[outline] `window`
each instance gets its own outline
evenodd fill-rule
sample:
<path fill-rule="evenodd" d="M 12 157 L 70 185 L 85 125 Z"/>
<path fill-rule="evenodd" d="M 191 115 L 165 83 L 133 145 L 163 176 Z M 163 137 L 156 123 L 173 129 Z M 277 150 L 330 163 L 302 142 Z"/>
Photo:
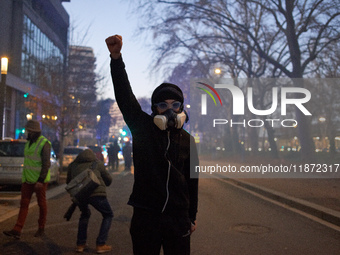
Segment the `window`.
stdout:
<path fill-rule="evenodd" d="M 62 74 L 64 59 L 64 57 L 61 51 L 26 15 L 24 15 L 23 27 L 23 31 L 21 73 L 21 78 L 29 82 L 36 84 L 38 87 L 45 88 L 52 84 L 45 84 L 46 82 L 52 80 L 50 76 L 51 72 L 56 73 Z M 50 70 L 50 72 L 46 72 L 43 70 Z M 45 68 L 38 68 L 43 67 Z"/>
<path fill-rule="evenodd" d="M 25 143 L 23 142 L 0 142 L 0 157 L 24 157 L 24 153 Z"/>

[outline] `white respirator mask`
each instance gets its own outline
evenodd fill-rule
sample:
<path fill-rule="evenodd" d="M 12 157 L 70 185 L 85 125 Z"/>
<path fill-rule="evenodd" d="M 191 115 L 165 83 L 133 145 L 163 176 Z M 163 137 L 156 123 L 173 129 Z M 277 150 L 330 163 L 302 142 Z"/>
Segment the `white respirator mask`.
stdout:
<path fill-rule="evenodd" d="M 180 113 L 176 113 L 171 109 L 169 109 L 162 114 L 161 114 L 154 116 L 154 122 L 157 127 L 162 130 L 165 130 L 173 128 L 177 129 L 181 129 L 183 127 L 184 123 L 188 121 L 188 117 L 186 112 L 184 110 Z"/>

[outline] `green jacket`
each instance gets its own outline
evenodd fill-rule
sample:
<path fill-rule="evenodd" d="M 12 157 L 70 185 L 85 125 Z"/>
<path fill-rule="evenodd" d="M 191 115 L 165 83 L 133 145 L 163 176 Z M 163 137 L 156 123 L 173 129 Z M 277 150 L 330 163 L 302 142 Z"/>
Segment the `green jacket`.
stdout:
<path fill-rule="evenodd" d="M 95 189 L 91 196 L 106 196 L 106 186 L 110 185 L 112 181 L 112 177 L 106 169 L 103 163 L 97 159 L 95 154 L 94 154 L 92 150 L 88 149 L 80 153 L 72 163 L 68 166 L 67 177 L 66 183 L 68 184 L 72 179 L 80 173 L 88 168 L 90 168 L 93 162 L 97 160 L 96 168 L 92 171 L 95 173 L 99 180 L 101 184 Z"/>

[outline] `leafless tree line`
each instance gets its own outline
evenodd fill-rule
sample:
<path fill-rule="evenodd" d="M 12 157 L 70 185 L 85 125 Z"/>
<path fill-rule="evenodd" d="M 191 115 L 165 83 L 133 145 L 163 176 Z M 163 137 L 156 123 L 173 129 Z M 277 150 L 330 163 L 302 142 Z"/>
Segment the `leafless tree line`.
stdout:
<path fill-rule="evenodd" d="M 154 53 L 153 70 L 164 71 L 168 73 L 170 77 L 178 76 L 179 68 L 191 68 L 192 71 L 183 71 L 182 75 L 209 77 L 212 68 L 219 66 L 223 68 L 225 76 L 233 78 L 273 78 L 286 77 L 294 79 L 315 77 L 324 78 L 337 78 L 339 74 L 340 4 L 338 1 L 326 0 L 185 0 L 180 1 L 160 0 L 139 0 L 136 9 L 143 20 L 139 31 L 146 36 L 150 36 Z M 314 150 L 314 144 L 311 133 L 311 123 L 316 116 L 310 117 L 306 116 L 297 108 L 294 115 L 298 122 L 298 136 L 300 141 L 302 158 L 306 160 L 313 158 Z M 320 87 L 318 96 L 328 103 L 322 105 L 322 111 L 333 116 L 327 116 L 326 120 L 334 123 L 327 125 L 334 128 L 328 132 L 334 137 L 336 118 L 339 106 L 334 100 L 338 99 L 339 91 L 339 86 L 325 87 Z M 264 102 L 272 88 L 263 86 L 257 88 L 253 101 L 257 104 L 258 109 L 264 109 L 271 102 Z M 275 144 L 272 127 L 266 127 L 270 144 Z M 307 86 L 300 82 L 293 86 L 303 87 Z M 256 133 L 249 136 L 254 138 L 256 144 Z M 316 89 L 308 87 L 309 91 Z M 199 69 L 200 75 L 196 76 Z M 333 109 L 327 109 L 326 105 Z"/>

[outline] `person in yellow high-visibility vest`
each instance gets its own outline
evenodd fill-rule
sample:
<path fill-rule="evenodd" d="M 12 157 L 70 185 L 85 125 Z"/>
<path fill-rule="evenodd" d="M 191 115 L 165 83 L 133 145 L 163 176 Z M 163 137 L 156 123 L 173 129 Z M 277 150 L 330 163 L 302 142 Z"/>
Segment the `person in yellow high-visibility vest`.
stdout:
<path fill-rule="evenodd" d="M 47 211 L 46 192 L 48 183 L 50 179 L 50 164 L 51 142 L 41 134 L 40 122 L 33 120 L 29 120 L 24 128 L 27 132 L 27 141 L 24 152 L 25 157 L 24 162 L 24 167 L 22 175 L 21 198 L 20 205 L 20 209 L 17 221 L 13 229 L 9 231 L 3 231 L 5 235 L 19 239 L 26 219 L 31 198 L 34 192 L 36 193 L 38 204 L 40 209 L 38 222 L 39 226 L 37 231 L 34 236 L 39 237 L 44 235 L 44 231 L 47 215 Z"/>

